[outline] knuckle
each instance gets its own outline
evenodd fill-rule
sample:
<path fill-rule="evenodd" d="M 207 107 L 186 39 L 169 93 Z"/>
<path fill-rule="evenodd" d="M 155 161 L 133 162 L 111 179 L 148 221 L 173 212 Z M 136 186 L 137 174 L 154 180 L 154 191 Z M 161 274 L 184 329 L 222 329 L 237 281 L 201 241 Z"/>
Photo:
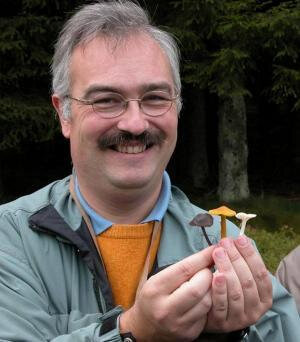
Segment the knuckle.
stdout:
<path fill-rule="evenodd" d="M 227 295 L 227 291 L 226 287 L 224 288 L 215 288 L 213 289 L 213 293 L 217 296 L 221 297 L 222 296 Z"/>
<path fill-rule="evenodd" d="M 219 313 L 223 313 L 227 311 L 227 304 L 225 303 L 219 303 L 215 305 L 215 311 Z"/>
<path fill-rule="evenodd" d="M 236 290 L 232 292 L 229 296 L 230 300 L 234 301 L 235 302 L 236 302 L 242 299 L 242 292 L 240 290 Z"/>
<path fill-rule="evenodd" d="M 242 289 L 248 290 L 249 289 L 253 288 L 254 286 L 254 280 L 250 278 L 246 279 L 241 281 L 241 285 Z"/>
<path fill-rule="evenodd" d="M 230 260 L 224 260 L 222 264 L 222 272 L 225 273 L 230 272 L 234 269 L 233 268 L 232 264 Z"/>
<path fill-rule="evenodd" d="M 144 298 L 153 299 L 157 297 L 159 293 L 157 287 L 152 284 L 153 283 L 149 283 L 145 285 L 142 290 L 142 295 Z"/>
<path fill-rule="evenodd" d="M 160 324 L 166 324 L 167 318 L 168 320 L 169 312 L 164 308 L 159 308 L 153 313 L 153 317 L 156 322 Z"/>
<path fill-rule="evenodd" d="M 233 252 L 235 253 L 230 254 L 230 258 L 231 262 L 235 262 L 239 260 L 241 257 L 241 255 L 237 252 Z"/>
<path fill-rule="evenodd" d="M 263 304 L 264 312 L 265 312 L 271 308 L 273 303 L 273 300 L 272 295 L 271 297 L 266 299 Z"/>
<path fill-rule="evenodd" d="M 255 279 L 260 282 L 264 282 L 268 279 L 269 281 L 269 273 L 266 268 L 261 268 L 263 269 L 260 269 L 256 272 Z"/>
<path fill-rule="evenodd" d="M 189 291 L 190 296 L 193 298 L 197 300 L 197 299 L 201 299 L 202 296 L 203 298 L 203 291 L 199 288 L 195 287 L 191 287 Z"/>
<path fill-rule="evenodd" d="M 212 301 L 211 296 L 207 296 L 202 300 L 202 304 L 204 308 L 204 311 L 207 312 L 211 309 L 212 303 Z"/>
<path fill-rule="evenodd" d="M 185 261 L 180 264 L 180 270 L 186 279 L 190 279 L 194 274 L 194 269 L 192 265 L 188 260 L 183 260 Z"/>
<path fill-rule="evenodd" d="M 249 318 L 245 321 L 245 325 L 251 325 L 255 323 L 259 320 L 262 315 L 257 312 L 253 312 L 253 309 L 252 311 L 250 314 L 249 313 L 247 318 Z"/>
<path fill-rule="evenodd" d="M 249 244 L 244 250 L 243 253 L 245 257 L 251 257 L 255 255 L 256 253 L 257 255 L 257 253 L 253 246 L 251 245 L 253 244 Z"/>

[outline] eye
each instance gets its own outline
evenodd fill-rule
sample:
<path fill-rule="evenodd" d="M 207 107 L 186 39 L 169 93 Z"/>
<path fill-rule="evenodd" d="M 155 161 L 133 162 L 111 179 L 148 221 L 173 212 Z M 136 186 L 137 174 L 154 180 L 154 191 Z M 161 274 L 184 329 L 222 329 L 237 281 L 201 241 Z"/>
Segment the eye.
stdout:
<path fill-rule="evenodd" d="M 100 109 L 104 109 L 111 108 L 117 106 L 119 106 L 123 101 L 121 97 L 116 94 L 101 94 L 103 95 L 99 95 L 92 101 L 93 103 L 94 108 Z"/>
<path fill-rule="evenodd" d="M 169 94 L 164 92 L 149 92 L 144 95 L 142 100 L 144 103 L 151 104 L 156 105 L 154 104 L 159 104 L 167 102 L 170 100 Z"/>

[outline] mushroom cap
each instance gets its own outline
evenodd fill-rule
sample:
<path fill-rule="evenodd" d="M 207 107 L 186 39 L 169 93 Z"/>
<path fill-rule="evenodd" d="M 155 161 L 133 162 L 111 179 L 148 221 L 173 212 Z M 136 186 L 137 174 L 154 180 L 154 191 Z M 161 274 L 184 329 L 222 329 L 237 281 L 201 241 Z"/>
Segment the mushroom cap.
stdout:
<path fill-rule="evenodd" d="M 208 227 L 212 225 L 213 223 L 213 218 L 210 214 L 206 213 L 201 213 L 197 215 L 193 218 L 193 219 L 189 224 L 193 226 Z"/>
<path fill-rule="evenodd" d="M 253 218 L 257 216 L 256 214 L 249 214 L 242 212 L 237 213 L 235 216 L 237 216 L 235 217 L 241 220 L 247 220 Z"/>
<path fill-rule="evenodd" d="M 236 212 L 225 206 L 222 206 L 215 209 L 209 210 L 209 214 L 214 215 L 220 215 L 230 217 L 232 217 L 236 215 Z"/>

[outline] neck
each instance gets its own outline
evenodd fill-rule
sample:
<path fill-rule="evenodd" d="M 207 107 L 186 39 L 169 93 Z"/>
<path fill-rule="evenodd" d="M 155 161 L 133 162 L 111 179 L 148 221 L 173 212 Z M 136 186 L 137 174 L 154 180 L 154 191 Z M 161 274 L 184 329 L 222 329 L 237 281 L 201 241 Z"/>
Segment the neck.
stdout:
<path fill-rule="evenodd" d="M 77 176 L 80 190 L 83 196 L 90 206 L 100 215 L 104 218 L 116 224 L 136 224 L 141 222 L 151 211 L 155 205 L 159 196 L 162 184 L 162 180 L 157 185 L 149 184 L 147 188 L 139 189 L 99 189 L 93 184 L 90 186 Z"/>

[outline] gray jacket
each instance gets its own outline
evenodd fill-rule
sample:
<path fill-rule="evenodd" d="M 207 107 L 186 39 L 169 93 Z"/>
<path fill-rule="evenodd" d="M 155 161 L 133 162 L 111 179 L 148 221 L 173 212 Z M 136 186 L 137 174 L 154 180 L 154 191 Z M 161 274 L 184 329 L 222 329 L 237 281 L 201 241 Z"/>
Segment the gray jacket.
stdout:
<path fill-rule="evenodd" d="M 45 342 L 85 342 L 89 341 L 102 342 L 121 342 L 117 325 L 102 335 L 103 319 L 122 310 L 114 305 L 110 287 L 103 266 L 84 222 L 69 192 L 69 178 L 55 182 L 32 194 L 18 199 L 10 203 L 0 206 L 0 341 Z M 167 213 L 164 218 L 163 229 L 154 272 L 206 247 L 205 239 L 197 228 L 190 228 L 189 223 L 196 214 L 203 211 L 190 203 L 186 196 L 174 186 Z M 299 318 L 294 301 L 285 289 L 272 276 L 274 296 L 273 308 L 265 314 L 256 325 L 250 328 L 249 340 L 255 342 L 295 342 L 299 340 L 300 332 Z M 219 222 L 208 230 L 212 242 L 219 241 Z M 228 227 L 229 236 L 238 236 L 238 229 L 229 222 Z"/>

